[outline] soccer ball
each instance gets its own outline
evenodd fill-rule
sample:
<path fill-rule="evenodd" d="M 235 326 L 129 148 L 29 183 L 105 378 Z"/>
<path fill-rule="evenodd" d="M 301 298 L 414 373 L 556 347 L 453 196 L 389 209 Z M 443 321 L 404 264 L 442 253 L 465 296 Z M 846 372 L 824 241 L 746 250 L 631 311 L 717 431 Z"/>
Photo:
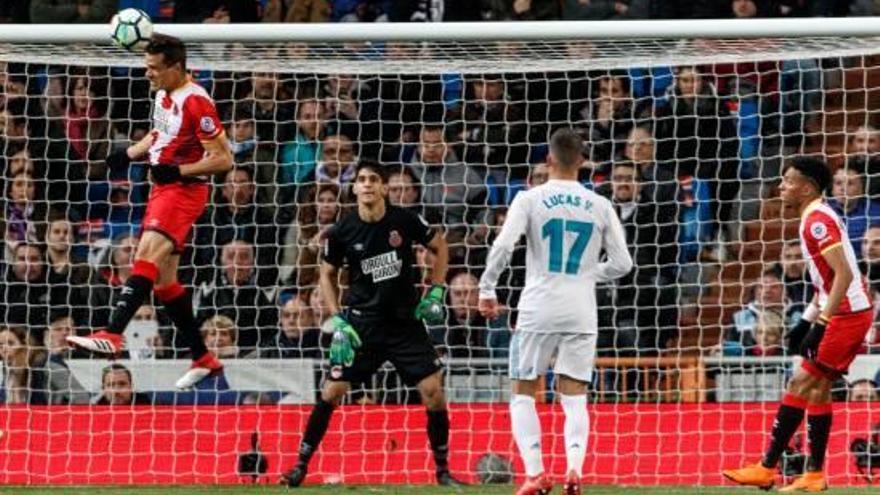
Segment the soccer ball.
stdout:
<path fill-rule="evenodd" d="M 111 38 L 116 45 L 131 51 L 141 51 L 145 49 L 153 33 L 153 25 L 151 20 L 147 14 L 141 10 L 133 8 L 127 8 L 116 14 L 112 19 L 110 24 L 111 30 Z"/>

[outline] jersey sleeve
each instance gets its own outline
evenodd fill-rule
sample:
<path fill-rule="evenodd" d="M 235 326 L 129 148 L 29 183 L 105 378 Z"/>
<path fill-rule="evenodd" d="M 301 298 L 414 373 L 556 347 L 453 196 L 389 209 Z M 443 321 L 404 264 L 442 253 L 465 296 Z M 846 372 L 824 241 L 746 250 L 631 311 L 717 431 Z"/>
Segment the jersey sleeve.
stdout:
<path fill-rule="evenodd" d="M 329 230 L 325 239 L 323 253 L 323 260 L 337 267 L 341 267 L 344 263 L 345 257 L 345 249 L 344 244 L 339 240 L 338 223 L 331 228 Z"/>
<path fill-rule="evenodd" d="M 223 127 L 214 104 L 210 99 L 200 95 L 191 95 L 186 100 L 184 110 L 190 120 L 195 126 L 195 133 L 199 140 L 204 141 L 213 139 L 223 132 Z"/>
<path fill-rule="evenodd" d="M 831 216 L 820 211 L 814 211 L 807 219 L 804 234 L 805 240 L 811 254 L 823 254 L 828 250 L 838 245 L 842 242 L 843 235 L 840 226 Z"/>
<path fill-rule="evenodd" d="M 485 269 L 479 281 L 479 298 L 484 299 L 496 299 L 495 290 L 500 275 L 509 262 L 516 244 L 526 231 L 529 223 L 530 204 L 526 193 L 520 193 L 514 198 L 498 237 L 494 241 L 487 258 Z"/>
<path fill-rule="evenodd" d="M 423 216 L 406 210 L 401 210 L 403 214 L 403 231 L 407 237 L 418 243 L 426 246 L 434 238 L 435 231 Z"/>

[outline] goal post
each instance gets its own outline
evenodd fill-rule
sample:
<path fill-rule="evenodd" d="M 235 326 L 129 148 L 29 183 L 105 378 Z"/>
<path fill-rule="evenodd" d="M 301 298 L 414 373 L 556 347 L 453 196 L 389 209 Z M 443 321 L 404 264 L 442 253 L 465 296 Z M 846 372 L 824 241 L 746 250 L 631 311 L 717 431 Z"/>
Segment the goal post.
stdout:
<path fill-rule="evenodd" d="M 210 206 L 196 226 L 181 263 L 181 277 L 192 292 L 207 344 L 226 361 L 226 377 L 197 392 L 175 393 L 173 377 L 189 363 L 162 308 L 147 309 L 125 330 L 130 354 L 123 360 L 136 395 L 121 399 L 104 381 L 105 363 L 80 357 L 57 344 L 61 326 L 83 335 L 105 323 L 128 266 L 149 188 L 143 165 L 116 171 L 102 159 L 148 132 L 152 98 L 139 55 L 112 46 L 105 25 L 4 25 L 0 30 L 0 160 L 4 177 L 4 278 L 0 334 L 28 351 L 27 358 L 4 358 L 0 419 L 0 483 L 69 484 L 110 483 L 235 483 L 247 478 L 235 466 L 256 432 L 272 478 L 292 464 L 309 410 L 327 370 L 326 312 L 316 288 L 320 233 L 351 208 L 351 166 L 359 159 L 377 160 L 391 170 L 390 201 L 417 211 L 446 232 L 451 252 L 447 323 L 427 328 L 445 363 L 445 382 L 452 422 L 450 459 L 453 471 L 471 483 L 486 479 L 487 453 L 501 456 L 522 474 L 509 428 L 507 356 L 516 310 L 490 322 L 476 315 L 476 282 L 511 200 L 519 192 L 545 181 L 549 136 L 557 128 L 572 127 L 584 137 L 583 185 L 613 199 L 623 220 L 637 270 L 617 282 L 598 287 L 599 334 L 586 477 L 590 483 L 638 485 L 723 484 L 720 469 L 759 457 L 776 403 L 797 361 L 784 351 L 784 332 L 808 300 L 807 275 L 787 246 L 798 222 L 780 205 L 775 188 L 784 159 L 801 153 L 823 157 L 834 170 L 849 167 L 860 186 L 835 192 L 840 203 L 880 198 L 880 17 L 829 19 L 393 24 L 157 24 L 154 31 L 179 37 L 188 44 L 187 68 L 215 99 L 237 163 L 234 172 L 215 179 Z M 432 483 L 433 468 L 417 394 L 388 366 L 347 398 L 310 468 L 309 481 L 331 483 Z M 839 395 L 828 459 L 832 485 L 861 485 L 872 466 L 849 450 L 853 440 L 869 437 L 877 413 L 857 396 L 880 369 L 878 355 L 859 355 Z M 539 395 L 548 468 L 564 475 L 563 418 L 550 372 Z M 518 251 L 498 284 L 502 302 L 514 309 L 525 278 L 524 254 Z M 430 254 L 419 249 L 416 270 L 429 282 Z M 26 378 L 52 372 L 66 375 L 67 385 Z M 858 239 L 858 256 L 869 267 L 879 259 Z M 243 262 L 226 249 L 238 241 L 247 246 Z M 880 332 L 871 332 L 865 349 L 880 350 Z M 859 235 L 867 236 L 874 219 L 867 210 Z M 125 405 L 95 405 L 113 395 Z M 785 459 L 798 463 L 800 446 Z"/>

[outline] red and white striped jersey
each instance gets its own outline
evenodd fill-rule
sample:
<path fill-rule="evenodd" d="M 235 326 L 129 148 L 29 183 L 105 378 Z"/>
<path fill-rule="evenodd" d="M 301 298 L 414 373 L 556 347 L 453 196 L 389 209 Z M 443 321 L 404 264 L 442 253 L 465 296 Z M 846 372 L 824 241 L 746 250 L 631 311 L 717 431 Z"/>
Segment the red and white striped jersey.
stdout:
<path fill-rule="evenodd" d="M 808 266 L 812 281 L 819 298 L 819 307 L 824 308 L 833 284 L 834 272 L 823 256 L 828 250 L 841 245 L 848 266 L 854 276 L 836 313 L 843 314 L 866 310 L 872 306 L 866 283 L 860 272 L 855 254 L 842 221 L 832 208 L 818 198 L 809 205 L 803 213 L 799 229 L 801 250 Z"/>
<path fill-rule="evenodd" d="M 188 80 L 187 83 L 169 94 L 164 90 L 159 90 L 156 95 L 153 107 L 153 130 L 151 131 L 153 138 L 149 151 L 150 164 L 192 164 L 203 158 L 205 151 L 200 141 L 213 139 L 224 131 L 213 101 L 204 88 Z"/>

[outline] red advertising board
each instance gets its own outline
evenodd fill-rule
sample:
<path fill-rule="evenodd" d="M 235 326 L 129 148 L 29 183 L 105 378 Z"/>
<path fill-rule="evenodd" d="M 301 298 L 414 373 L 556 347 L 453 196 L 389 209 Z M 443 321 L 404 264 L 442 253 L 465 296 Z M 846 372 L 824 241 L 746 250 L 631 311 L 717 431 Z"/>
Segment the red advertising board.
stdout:
<path fill-rule="evenodd" d="M 123 408 L 100 407 L 0 407 L 0 484 L 141 484 L 242 483 L 236 472 L 238 454 L 248 452 L 251 432 L 259 431 L 261 451 L 269 458 L 269 481 L 275 482 L 278 473 L 295 461 L 298 442 L 310 409 L 302 406 L 193 407 L 167 406 Z M 590 483 L 640 485 L 723 485 L 720 468 L 757 460 L 764 448 L 776 405 L 771 403 L 724 404 L 591 405 L 590 449 L 585 470 Z M 415 406 L 349 406 L 337 412 L 323 444 L 311 467 L 309 483 L 433 483 L 433 465 L 424 430 L 426 422 L 423 408 Z M 508 408 L 505 404 L 452 405 L 451 463 L 455 474 L 475 482 L 474 467 L 479 456 L 492 451 L 514 460 L 517 473 L 521 471 L 510 432 Z M 833 486 L 865 484 L 848 449 L 853 438 L 869 436 L 870 424 L 880 422 L 880 409 L 866 404 L 842 404 L 835 408 L 834 429 L 829 448 L 828 467 Z M 545 436 L 546 467 L 561 477 L 565 468 L 562 432 L 564 417 L 559 406 L 543 406 L 540 411 Z"/>

